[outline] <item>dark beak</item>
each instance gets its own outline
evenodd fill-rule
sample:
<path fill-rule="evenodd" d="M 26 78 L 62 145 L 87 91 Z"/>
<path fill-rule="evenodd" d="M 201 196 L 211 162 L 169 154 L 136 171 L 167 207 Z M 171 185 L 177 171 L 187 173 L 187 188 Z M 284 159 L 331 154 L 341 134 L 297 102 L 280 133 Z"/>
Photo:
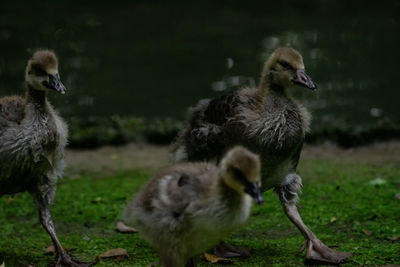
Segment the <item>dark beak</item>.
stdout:
<path fill-rule="evenodd" d="M 296 84 L 306 87 L 312 90 L 316 90 L 317 88 L 317 87 L 313 82 L 311 78 L 307 75 L 304 69 L 300 69 L 296 71 L 296 76 L 292 81 Z"/>
<path fill-rule="evenodd" d="M 49 77 L 49 81 L 48 82 L 46 81 L 42 82 L 44 83 L 42 84 L 48 88 L 49 88 L 61 93 L 61 94 L 65 94 L 66 90 L 65 86 L 62 83 L 58 75 L 54 75 L 50 74 L 47 76 Z"/>
<path fill-rule="evenodd" d="M 255 182 L 250 183 L 250 182 L 246 184 L 245 189 L 244 191 L 248 194 L 255 200 L 258 205 L 259 203 L 259 205 L 264 203 L 264 199 L 263 199 L 259 185 Z"/>

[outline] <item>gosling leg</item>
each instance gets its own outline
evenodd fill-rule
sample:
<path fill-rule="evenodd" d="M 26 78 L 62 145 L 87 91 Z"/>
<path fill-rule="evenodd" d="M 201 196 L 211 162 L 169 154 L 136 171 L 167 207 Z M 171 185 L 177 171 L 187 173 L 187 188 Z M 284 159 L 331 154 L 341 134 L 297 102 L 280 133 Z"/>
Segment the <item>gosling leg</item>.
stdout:
<path fill-rule="evenodd" d="M 284 212 L 291 221 L 300 231 L 303 235 L 306 241 L 301 250 L 301 252 L 307 249 L 306 260 L 312 262 L 318 262 L 332 264 L 338 264 L 343 262 L 349 257 L 353 256 L 353 253 L 341 252 L 331 249 L 319 240 L 315 234 L 304 224 L 296 206 L 296 202 L 298 201 L 298 194 L 301 189 L 301 177 L 296 174 L 290 174 L 287 180 L 291 182 L 284 186 L 275 189 L 276 194 L 277 193 L 284 208 Z"/>
<path fill-rule="evenodd" d="M 53 200 L 55 193 L 55 185 L 50 185 L 47 184 L 43 185 L 38 185 L 35 189 L 30 192 L 38 208 L 39 212 L 40 221 L 43 226 L 50 236 L 52 240 L 56 250 L 55 265 L 57 267 L 86 267 L 94 265 L 96 263 L 86 263 L 75 259 L 65 251 L 60 242 L 56 234 L 54 225 L 49 209 L 49 205 Z"/>
<path fill-rule="evenodd" d="M 186 267 L 196 267 L 197 266 L 193 258 L 190 258 L 187 262 L 185 266 Z"/>

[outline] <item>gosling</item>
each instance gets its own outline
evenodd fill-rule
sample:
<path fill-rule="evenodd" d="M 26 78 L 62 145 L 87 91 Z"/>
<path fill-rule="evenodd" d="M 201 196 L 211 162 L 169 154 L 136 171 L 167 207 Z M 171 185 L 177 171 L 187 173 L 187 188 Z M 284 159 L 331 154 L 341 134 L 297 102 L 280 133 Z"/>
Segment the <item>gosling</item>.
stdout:
<path fill-rule="evenodd" d="M 11 96 L 0 98 L 0 196 L 7 194 L 14 194 L 19 192 L 28 191 L 31 195 L 39 211 L 40 222 L 49 234 L 56 249 L 55 266 L 89 266 L 91 265 L 74 260 L 63 248 L 57 237 L 49 208 L 55 196 L 57 179 L 62 176 L 65 164 L 64 159 L 64 151 L 67 141 L 68 130 L 67 126 L 48 101 L 47 96 L 48 92 L 53 91 L 63 94 L 67 91 L 60 79 L 58 71 L 58 59 L 52 51 L 40 50 L 33 54 L 26 67 L 25 78 L 26 93 L 25 97 Z"/>
<path fill-rule="evenodd" d="M 273 188 L 277 194 L 287 216 L 296 226 L 307 240 L 304 247 L 308 250 L 306 256 L 307 260 L 336 264 L 342 262 L 353 254 L 332 250 L 321 242 L 316 236 L 303 222 L 297 209 L 296 205 L 302 184 L 301 178 L 296 172 L 305 135 L 309 130 L 311 116 L 305 108 L 290 96 L 287 88 L 297 85 L 315 90 L 316 86 L 306 73 L 302 57 L 297 51 L 289 47 L 280 47 L 273 52 L 265 63 L 258 88 L 243 88 L 229 93 L 218 98 L 201 100 L 195 107 L 189 110 L 189 122 L 187 127 L 179 134 L 173 147 L 170 156 L 174 161 L 193 161 L 214 160 L 219 161 L 224 153 L 231 147 L 235 145 L 242 145 L 261 156 L 262 168 L 262 175 L 263 191 Z"/>
<path fill-rule="evenodd" d="M 258 156 L 242 147 L 235 147 L 224 156 L 218 167 L 211 163 L 183 163 L 168 168 L 160 172 L 153 177 L 127 206 L 123 214 L 123 218 L 126 223 L 135 226 L 148 242 L 158 251 L 161 263 L 164 267 L 182 267 L 189 260 L 188 266 L 194 265 L 192 257 L 217 244 L 224 236 L 245 223 L 249 216 L 252 204 L 252 198 L 259 204 L 264 203 L 260 190 L 260 164 Z"/>

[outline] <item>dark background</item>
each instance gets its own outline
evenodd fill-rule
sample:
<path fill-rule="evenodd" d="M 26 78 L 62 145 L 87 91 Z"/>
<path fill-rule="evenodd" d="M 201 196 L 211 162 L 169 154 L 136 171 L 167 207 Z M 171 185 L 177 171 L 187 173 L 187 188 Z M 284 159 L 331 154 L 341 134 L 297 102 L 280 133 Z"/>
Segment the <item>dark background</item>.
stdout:
<path fill-rule="evenodd" d="M 398 87 L 399 71 L 400 1 L 171 1 L 53 1 L 2 1 L 0 5 L 0 95 L 23 94 L 24 68 L 33 51 L 39 48 L 53 49 L 59 56 L 61 77 L 68 90 L 65 96 L 51 94 L 52 102 L 66 119 L 74 117 L 109 117 L 113 115 L 150 118 L 165 117 L 183 119 L 188 106 L 195 104 L 201 98 L 215 96 L 240 85 L 257 85 L 264 59 L 277 45 L 290 45 L 302 53 L 307 71 L 319 87 L 317 92 L 295 87 L 290 91 L 311 110 L 314 118 L 313 129 L 319 131 L 334 128 L 357 131 L 380 128 L 395 128 L 400 126 L 400 91 Z"/>

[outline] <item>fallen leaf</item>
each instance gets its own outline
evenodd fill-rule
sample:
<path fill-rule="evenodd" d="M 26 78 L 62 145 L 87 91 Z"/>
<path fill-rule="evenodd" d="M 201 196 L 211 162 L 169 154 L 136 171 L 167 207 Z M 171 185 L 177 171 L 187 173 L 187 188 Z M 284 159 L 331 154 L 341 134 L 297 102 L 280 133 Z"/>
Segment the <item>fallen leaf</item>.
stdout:
<path fill-rule="evenodd" d="M 336 217 L 332 217 L 330 220 L 330 223 L 334 223 L 337 219 Z"/>
<path fill-rule="evenodd" d="M 371 231 L 364 229 L 362 229 L 362 231 L 365 235 L 369 236 L 373 233 Z"/>
<path fill-rule="evenodd" d="M 395 195 L 395 199 L 396 199 L 400 200 L 400 193 L 398 193 Z"/>
<path fill-rule="evenodd" d="M 386 238 L 389 240 L 394 242 L 399 241 L 400 241 L 400 235 L 392 237 L 390 237 Z"/>
<path fill-rule="evenodd" d="M 96 204 L 100 202 L 101 202 L 102 198 L 101 200 L 101 197 L 96 197 L 95 199 L 91 201 L 92 203 Z"/>
<path fill-rule="evenodd" d="M 219 257 L 224 258 L 230 258 L 235 257 L 246 258 L 250 257 L 252 252 L 253 252 L 251 248 L 241 247 L 236 247 L 231 245 L 224 242 L 219 243 L 214 249 L 214 254 Z"/>
<path fill-rule="evenodd" d="M 123 248 L 115 248 L 117 249 L 112 249 L 107 251 L 104 253 L 99 255 L 98 258 L 112 258 L 123 257 L 127 256 L 127 251 Z"/>
<path fill-rule="evenodd" d="M 128 226 L 122 222 L 117 222 L 116 229 L 118 232 L 123 233 L 137 233 L 138 231 L 136 229 L 129 226 Z"/>
<path fill-rule="evenodd" d="M 52 245 L 48 246 L 45 250 L 44 255 L 54 255 L 56 253 L 56 249 L 55 249 L 54 245 Z"/>
<path fill-rule="evenodd" d="M 233 261 L 229 259 L 220 257 L 217 256 L 212 254 L 204 253 L 204 257 L 207 261 L 211 263 L 228 264 L 233 264 Z"/>

